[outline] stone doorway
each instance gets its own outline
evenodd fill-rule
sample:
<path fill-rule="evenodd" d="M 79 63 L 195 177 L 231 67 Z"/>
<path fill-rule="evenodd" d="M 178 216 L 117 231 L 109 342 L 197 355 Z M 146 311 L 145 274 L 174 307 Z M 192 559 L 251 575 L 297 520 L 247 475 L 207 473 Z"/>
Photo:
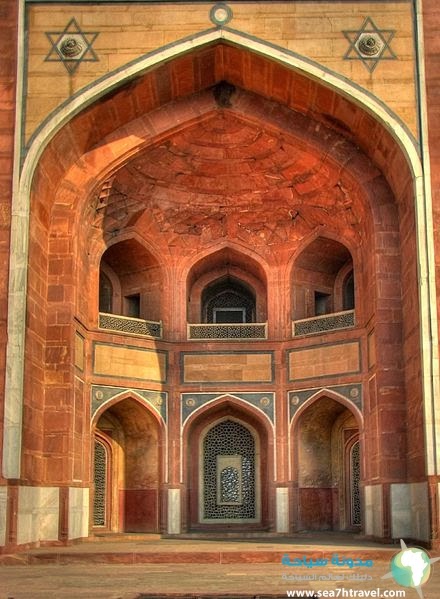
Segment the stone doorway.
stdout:
<path fill-rule="evenodd" d="M 342 404 L 330 397 L 321 397 L 304 410 L 298 420 L 296 430 L 296 446 L 298 489 L 298 502 L 297 521 L 299 530 L 359 531 L 362 525 L 361 478 L 361 450 L 358 424 L 352 412 Z"/>
<path fill-rule="evenodd" d="M 95 532 L 159 532 L 159 431 L 157 423 L 148 410 L 137 401 L 131 398 L 126 398 L 114 404 L 102 413 L 96 425 L 93 448 L 93 481 L 92 498 L 93 528 Z"/>

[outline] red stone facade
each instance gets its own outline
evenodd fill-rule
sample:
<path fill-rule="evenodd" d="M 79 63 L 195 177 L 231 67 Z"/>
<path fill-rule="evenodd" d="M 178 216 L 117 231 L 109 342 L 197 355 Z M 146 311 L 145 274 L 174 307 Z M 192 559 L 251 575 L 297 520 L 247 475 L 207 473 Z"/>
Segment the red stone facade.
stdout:
<path fill-rule="evenodd" d="M 286 534 L 301 530 L 356 530 L 376 539 L 406 538 L 437 545 L 437 477 L 431 408 L 436 409 L 426 389 L 436 387 L 435 347 L 431 347 L 423 289 L 424 242 L 434 244 L 436 265 L 439 253 L 437 233 L 438 185 L 437 43 L 436 28 L 440 13 L 433 0 L 423 0 L 425 35 L 427 105 L 421 94 L 420 115 L 428 120 L 433 209 L 426 203 L 426 222 L 420 222 L 420 181 L 424 177 L 424 196 L 431 199 L 427 165 L 393 127 L 397 119 L 385 122 L 348 81 L 344 91 L 269 55 L 221 39 L 180 52 L 107 89 L 91 101 L 85 99 L 42 139 L 38 152 L 30 142 L 21 177 L 29 176 L 29 186 L 13 190 L 16 61 L 18 15 L 15 1 L 0 5 L 2 43 L 0 149 L 0 269 L 0 368 L 6 372 L 8 287 L 13 285 L 15 271 L 8 277 L 10 219 L 14 193 L 28 194 L 29 226 L 25 287 L 26 306 L 20 446 L 2 471 L 4 552 L 36 543 L 65 542 L 107 532 L 269 531 Z M 238 423 L 252 440 L 251 460 L 218 432 L 217 464 L 206 458 L 209 433 L 220 422 Z M 25 517 L 39 488 L 40 523 L 50 521 L 50 533 L 23 534 Z M 220 508 L 214 517 L 204 508 L 210 491 Z M 7 394 L 20 395 L 6 373 L 1 385 Z M 416 508 L 422 515 L 421 529 L 411 528 L 411 513 Z M 22 255 L 17 241 L 10 252 Z M 245 481 L 250 467 L 252 492 Z M 215 483 L 208 476 L 217 467 Z"/>

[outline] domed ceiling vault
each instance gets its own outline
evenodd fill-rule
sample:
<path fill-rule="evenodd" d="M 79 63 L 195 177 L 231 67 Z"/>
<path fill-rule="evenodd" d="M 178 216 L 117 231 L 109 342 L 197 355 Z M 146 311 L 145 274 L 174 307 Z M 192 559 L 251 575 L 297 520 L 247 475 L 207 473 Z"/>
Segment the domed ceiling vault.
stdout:
<path fill-rule="evenodd" d="M 48 155 L 53 156 L 63 149 L 63 166 L 77 154 L 80 166 L 87 163 L 87 156 L 107 146 L 112 139 L 122 140 L 128 135 L 139 140 L 137 149 L 132 147 L 129 158 L 118 157 L 119 167 L 107 172 L 80 213 L 74 207 L 83 231 L 89 236 L 87 223 L 106 240 L 134 227 L 150 228 L 156 237 L 166 236 L 168 246 L 203 243 L 227 237 L 262 247 L 285 244 L 287 240 L 295 241 L 325 223 L 337 234 L 343 229 L 357 246 L 363 231 L 367 230 L 367 213 L 381 203 L 388 203 L 392 196 L 380 169 L 392 164 L 386 175 L 396 198 L 406 197 L 410 176 L 403 155 L 389 133 L 366 112 L 322 84 L 266 58 L 224 43 L 216 43 L 163 64 L 107 95 L 77 116 L 51 142 Z M 76 143 L 68 144 L 74 133 Z"/>
<path fill-rule="evenodd" d="M 176 247 L 189 244 L 193 247 L 223 239 L 234 239 L 261 249 L 293 243 L 315 230 L 324 228 L 351 239 L 354 245 L 360 245 L 365 231 L 359 224 L 368 220 L 368 207 L 350 168 L 350 163 L 364 162 L 364 171 L 377 178 L 380 174 L 354 144 L 317 121 L 256 95 L 228 85 L 221 84 L 197 95 L 193 102 L 212 103 L 212 109 L 201 118 L 138 153 L 103 184 L 95 205 L 93 227 L 102 231 L 108 239 L 129 228 L 152 231 L 156 240 L 166 236 L 166 243 Z M 221 86 L 232 90 L 225 107 L 216 97 Z"/>

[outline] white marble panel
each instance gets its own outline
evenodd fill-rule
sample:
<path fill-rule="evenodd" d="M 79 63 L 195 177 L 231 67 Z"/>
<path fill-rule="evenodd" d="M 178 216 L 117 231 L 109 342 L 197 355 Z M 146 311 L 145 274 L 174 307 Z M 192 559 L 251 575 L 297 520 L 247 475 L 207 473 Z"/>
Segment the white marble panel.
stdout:
<path fill-rule="evenodd" d="M 391 484 L 391 494 L 390 498 L 391 502 L 391 535 L 393 539 L 408 538 L 412 536 L 411 496 L 410 489 L 408 484 Z"/>
<path fill-rule="evenodd" d="M 276 488 L 276 532 L 281 533 L 287 533 L 289 530 L 289 502 L 288 498 L 289 494 L 287 488 Z"/>
<path fill-rule="evenodd" d="M 428 492 L 428 486 L 426 482 L 421 482 L 419 483 L 413 483 L 410 485 L 411 489 L 411 507 L 413 527 L 412 536 L 415 539 L 423 541 L 429 541 L 430 535 L 429 501 Z"/>
<path fill-rule="evenodd" d="M 181 507 L 180 489 L 168 489 L 168 521 L 167 530 L 168 534 L 180 534 L 181 530 Z"/>
<path fill-rule="evenodd" d="M 370 536 L 381 537 L 383 536 L 383 531 L 382 486 L 380 485 L 369 485 L 364 488 L 365 506 L 365 533 Z"/>
<path fill-rule="evenodd" d="M 20 487 L 18 497 L 17 541 L 18 544 L 42 541 L 58 540 L 59 530 L 59 489 L 56 487 Z"/>
<path fill-rule="evenodd" d="M 405 538 L 410 538 L 423 541 L 429 541 L 429 505 L 427 484 L 423 482 L 420 483 L 391 484 L 391 531 L 392 537 L 396 539 Z"/>
<path fill-rule="evenodd" d="M 8 488 L 5 486 L 1 486 L 0 489 L 0 546 L 4 546 L 6 543 L 6 535 L 7 513 L 7 498 Z"/>
<path fill-rule="evenodd" d="M 69 489 L 68 530 L 68 539 L 74 539 L 87 537 L 89 533 L 89 488 L 81 488 L 73 487 Z"/>

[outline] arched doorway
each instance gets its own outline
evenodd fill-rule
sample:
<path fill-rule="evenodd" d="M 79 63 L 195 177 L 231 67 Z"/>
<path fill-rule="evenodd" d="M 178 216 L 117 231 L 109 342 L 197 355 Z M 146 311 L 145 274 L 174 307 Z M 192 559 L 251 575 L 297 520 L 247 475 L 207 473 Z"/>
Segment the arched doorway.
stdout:
<path fill-rule="evenodd" d="M 197 418 L 189 428 L 188 437 L 188 511 L 190 528 L 200 530 L 240 530 L 251 528 L 258 530 L 267 527 L 268 513 L 268 483 L 269 459 L 268 440 L 265 428 L 255 416 L 228 403 L 212 408 Z"/>
<path fill-rule="evenodd" d="M 160 457 L 159 428 L 154 418 L 145 407 L 131 397 L 120 401 L 107 408 L 99 417 L 95 427 L 92 461 L 93 466 L 92 523 L 95 532 L 159 532 Z"/>
<path fill-rule="evenodd" d="M 361 475 L 361 448 L 359 438 L 359 427 L 356 419 L 348 407 L 332 398 L 324 396 L 316 400 L 303 410 L 298 418 L 295 429 L 295 456 L 298 486 L 297 529 L 302 530 L 330 530 L 337 531 L 346 530 L 359 531 L 362 526 Z"/>

